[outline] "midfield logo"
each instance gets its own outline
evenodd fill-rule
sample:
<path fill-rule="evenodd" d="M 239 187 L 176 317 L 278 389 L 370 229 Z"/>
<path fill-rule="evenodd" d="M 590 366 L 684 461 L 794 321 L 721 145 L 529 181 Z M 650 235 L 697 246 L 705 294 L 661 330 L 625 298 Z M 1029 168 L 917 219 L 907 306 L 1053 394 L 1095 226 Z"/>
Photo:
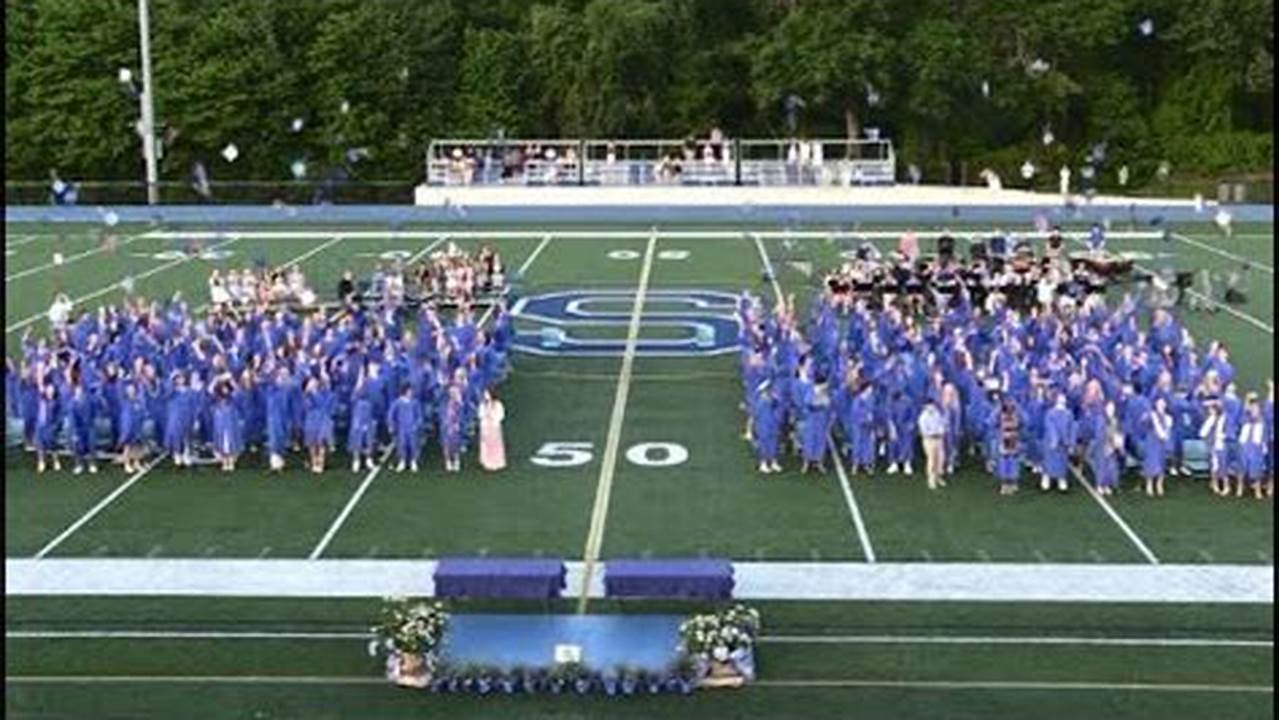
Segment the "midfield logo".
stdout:
<path fill-rule="evenodd" d="M 513 345 L 518 351 L 545 356 L 607 357 L 623 355 L 636 291 L 628 290 L 585 290 L 545 293 L 520 298 L 510 310 L 518 328 Z M 635 352 L 640 357 L 693 357 L 719 355 L 736 351 L 739 325 L 735 312 L 737 296 L 725 292 L 701 290 L 648 290 Z"/>

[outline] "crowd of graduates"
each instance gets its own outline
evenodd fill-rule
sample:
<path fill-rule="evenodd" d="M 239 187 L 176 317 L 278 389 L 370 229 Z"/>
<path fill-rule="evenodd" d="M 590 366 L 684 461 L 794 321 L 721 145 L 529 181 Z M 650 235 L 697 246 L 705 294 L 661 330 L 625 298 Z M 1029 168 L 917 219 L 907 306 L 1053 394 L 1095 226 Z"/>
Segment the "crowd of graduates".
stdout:
<path fill-rule="evenodd" d="M 1273 381 L 1264 400 L 1255 393 L 1240 394 L 1227 347 L 1215 342 L 1201 346 L 1170 312 L 1144 309 L 1129 295 L 1112 307 L 1098 294 L 1081 305 L 1055 302 L 1015 311 L 999 299 L 977 308 L 963 291 L 927 314 L 905 313 L 891 303 L 879 308 L 864 299 L 842 308 L 825 293 L 815 298 L 806 319 L 797 318 L 793 296 L 771 308 L 747 292 L 739 300 L 740 348 L 747 439 L 753 444 L 761 473 L 778 472 L 787 449 L 798 453 L 802 469 L 824 471 L 829 452 L 841 452 L 853 472 L 913 473 L 919 447 L 930 448 L 927 426 L 936 422 L 941 478 L 929 477 L 929 488 L 941 487 L 967 456 L 997 478 L 1000 494 L 1015 493 L 1024 473 L 1043 490 L 1068 490 L 1076 470 L 1083 468 L 1100 494 L 1113 494 L 1130 462 L 1139 471 L 1147 495 L 1163 495 L 1166 476 L 1183 475 L 1187 449 L 1200 448 L 1206 458 L 1214 494 L 1265 497 L 1273 493 L 1274 436 Z"/>
<path fill-rule="evenodd" d="M 511 319 L 500 304 L 486 329 L 465 306 L 451 319 L 441 318 L 429 303 L 416 310 L 348 305 L 335 314 L 301 314 L 260 304 L 241 313 L 216 308 L 205 317 L 196 317 L 178 297 L 164 304 L 137 298 L 120 307 L 102 307 L 76 317 L 47 337 L 23 336 L 19 358 L 5 357 L 6 415 L 13 423 L 20 422 L 23 444 L 36 455 L 37 471 L 62 469 L 59 455 L 70 454 L 74 472 L 96 472 L 101 456 L 111 455 L 133 473 L 163 453 L 178 467 L 211 461 L 230 472 L 246 453 L 262 452 L 271 470 L 282 470 L 291 454 L 305 452 L 305 466 L 316 474 L 325 470 L 327 457 L 344 441 L 354 471 L 375 468 L 384 449 L 393 451 L 397 470 L 416 469 L 428 438 L 439 440 L 447 471 L 457 471 L 474 438 L 483 404 L 496 405 L 491 393 L 508 371 L 507 353 L 512 334 Z"/>

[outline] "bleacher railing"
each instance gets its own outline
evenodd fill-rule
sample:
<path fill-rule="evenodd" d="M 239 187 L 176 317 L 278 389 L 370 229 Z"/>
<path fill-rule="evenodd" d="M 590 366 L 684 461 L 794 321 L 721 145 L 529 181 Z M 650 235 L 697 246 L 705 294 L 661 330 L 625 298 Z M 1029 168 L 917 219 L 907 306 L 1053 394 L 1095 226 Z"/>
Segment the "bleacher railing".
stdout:
<path fill-rule="evenodd" d="M 427 183 L 433 185 L 760 185 L 764 186 L 893 184 L 896 174 L 896 159 L 891 140 L 873 139 L 806 140 L 788 139 L 607 140 L 453 139 L 432 141 L 425 158 Z"/>

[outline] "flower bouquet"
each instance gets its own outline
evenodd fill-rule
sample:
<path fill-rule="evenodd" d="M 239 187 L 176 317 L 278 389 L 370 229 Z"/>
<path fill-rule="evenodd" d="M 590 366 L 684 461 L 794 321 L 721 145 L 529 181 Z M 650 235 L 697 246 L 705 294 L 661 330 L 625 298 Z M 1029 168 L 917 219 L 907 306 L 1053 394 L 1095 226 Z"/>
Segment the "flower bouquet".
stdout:
<path fill-rule="evenodd" d="M 724 611 L 692 616 L 680 626 L 681 651 L 692 662 L 697 684 L 704 687 L 736 687 L 754 679 L 755 671 L 753 648 L 760 629 L 760 618 L 757 610 L 738 604 Z"/>
<path fill-rule="evenodd" d="M 381 650 L 387 653 L 386 671 L 388 680 L 400 686 L 422 688 L 431 684 L 431 676 L 436 666 L 437 660 L 435 652 L 442 640 L 448 621 L 448 614 L 440 602 L 430 603 L 403 598 L 388 598 L 384 603 L 376 625 L 370 629 L 376 638 L 369 645 L 370 654 L 375 655 Z"/>

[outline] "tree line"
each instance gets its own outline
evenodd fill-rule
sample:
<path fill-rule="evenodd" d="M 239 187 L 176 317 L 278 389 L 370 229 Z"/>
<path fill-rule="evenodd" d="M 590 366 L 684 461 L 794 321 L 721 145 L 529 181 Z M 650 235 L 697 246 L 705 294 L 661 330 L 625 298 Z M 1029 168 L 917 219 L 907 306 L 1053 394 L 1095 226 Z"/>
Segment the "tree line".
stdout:
<path fill-rule="evenodd" d="M 900 164 L 918 164 L 932 181 L 939 166 L 991 167 L 1011 178 L 1028 159 L 1050 176 L 1064 162 L 1077 167 L 1104 141 L 1107 178 L 1120 163 L 1130 165 L 1134 185 L 1150 181 L 1162 163 L 1182 177 L 1269 170 L 1273 163 L 1273 0 L 565 0 L 150 0 L 151 36 L 157 127 L 163 142 L 162 180 L 185 180 L 198 160 L 214 179 L 291 180 L 301 159 L 311 179 L 328 168 L 346 165 L 360 179 L 420 180 L 424 150 L 432 137 L 680 138 L 720 127 L 730 137 L 787 137 L 786 98 L 798 96 L 797 133 L 805 137 L 844 137 L 872 126 L 896 142 Z M 5 147 L 8 180 L 47 178 L 51 170 L 75 179 L 139 179 L 142 165 L 137 103 L 117 77 L 120 67 L 140 75 L 136 0 L 6 0 Z M 234 163 L 218 155 L 228 143 L 241 151 Z M 354 147 L 368 152 L 354 164 L 347 155 Z"/>

